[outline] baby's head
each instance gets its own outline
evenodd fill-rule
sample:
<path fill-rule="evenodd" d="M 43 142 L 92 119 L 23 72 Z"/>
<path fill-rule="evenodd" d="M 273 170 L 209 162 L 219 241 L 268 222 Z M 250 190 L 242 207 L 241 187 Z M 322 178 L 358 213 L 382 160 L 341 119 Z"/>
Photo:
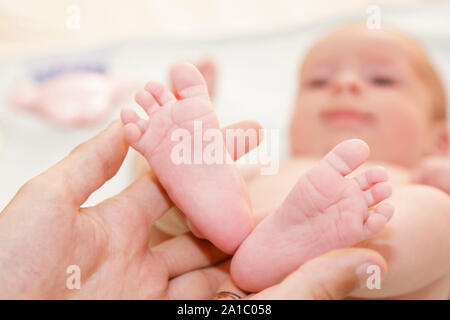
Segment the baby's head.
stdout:
<path fill-rule="evenodd" d="M 314 45 L 307 55 L 301 69 L 301 78 L 296 105 L 291 125 L 291 146 L 294 155 L 323 155 L 342 140 L 350 138 L 360 138 L 366 141 L 371 148 L 371 156 L 373 160 L 385 161 L 408 167 L 414 166 L 423 157 L 427 155 L 446 154 L 448 147 L 448 134 L 446 128 L 446 103 L 444 90 L 439 77 L 431 65 L 422 49 L 415 41 L 397 31 L 384 29 L 369 29 L 361 24 L 353 24 L 341 28 L 324 37 Z"/>

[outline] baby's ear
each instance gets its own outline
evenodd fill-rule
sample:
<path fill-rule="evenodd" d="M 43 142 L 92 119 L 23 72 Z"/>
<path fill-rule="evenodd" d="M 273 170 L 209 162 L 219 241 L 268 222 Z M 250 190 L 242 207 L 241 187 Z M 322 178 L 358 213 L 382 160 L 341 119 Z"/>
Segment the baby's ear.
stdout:
<path fill-rule="evenodd" d="M 431 142 L 431 153 L 435 155 L 440 155 L 445 156 L 449 155 L 450 144 L 449 131 L 447 127 L 446 121 L 442 120 L 443 121 L 436 121 L 432 128 L 431 137 L 432 141 Z"/>

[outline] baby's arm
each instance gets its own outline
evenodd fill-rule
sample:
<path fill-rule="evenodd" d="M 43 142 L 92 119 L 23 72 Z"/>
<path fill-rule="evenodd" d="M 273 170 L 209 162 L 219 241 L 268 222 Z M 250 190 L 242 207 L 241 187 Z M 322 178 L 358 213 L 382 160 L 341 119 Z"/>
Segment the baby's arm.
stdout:
<path fill-rule="evenodd" d="M 425 160 L 415 172 L 413 175 L 413 182 L 421 184 L 430 185 L 442 190 L 450 195 L 450 157 L 433 157 Z"/>
<path fill-rule="evenodd" d="M 351 296 L 359 298 L 371 298 L 418 297 L 434 299 L 448 299 L 450 292 L 450 197 L 442 191 L 431 187 L 418 185 L 407 185 L 394 190 L 393 196 L 388 201 L 395 206 L 394 216 L 381 233 L 362 244 L 363 247 L 374 249 L 381 253 L 388 262 L 388 273 L 379 290 L 360 289 Z"/>

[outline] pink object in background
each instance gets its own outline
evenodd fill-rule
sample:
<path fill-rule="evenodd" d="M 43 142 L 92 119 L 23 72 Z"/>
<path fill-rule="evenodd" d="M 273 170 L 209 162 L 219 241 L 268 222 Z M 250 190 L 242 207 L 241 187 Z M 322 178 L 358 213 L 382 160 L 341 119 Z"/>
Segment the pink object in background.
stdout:
<path fill-rule="evenodd" d="M 132 90 L 137 85 L 133 81 L 127 80 L 123 80 L 119 77 L 92 71 L 70 71 L 52 77 L 40 83 L 36 82 L 28 84 L 20 85 L 12 89 L 9 95 L 8 100 L 11 105 L 17 108 L 30 111 L 35 112 L 56 123 L 65 126 L 80 126 L 92 124 L 100 120 L 112 107 L 117 101 Z"/>

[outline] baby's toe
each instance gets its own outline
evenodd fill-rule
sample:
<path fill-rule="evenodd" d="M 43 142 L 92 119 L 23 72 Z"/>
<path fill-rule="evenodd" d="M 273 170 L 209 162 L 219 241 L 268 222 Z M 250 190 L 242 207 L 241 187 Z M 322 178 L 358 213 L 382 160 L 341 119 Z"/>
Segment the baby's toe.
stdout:
<path fill-rule="evenodd" d="M 124 128 L 124 132 L 125 138 L 128 143 L 133 146 L 134 145 L 138 142 L 141 137 L 143 133 L 137 124 L 133 123 L 127 123 Z"/>
<path fill-rule="evenodd" d="M 367 144 L 363 141 L 359 139 L 351 139 L 340 143 L 331 151 L 324 157 L 323 161 L 325 161 L 342 175 L 344 176 L 348 174 L 354 170 L 362 164 L 369 157 L 370 150 Z"/>
<path fill-rule="evenodd" d="M 156 100 L 160 105 L 164 105 L 173 101 L 176 101 L 175 97 L 171 91 L 167 89 L 164 85 L 158 82 L 154 81 L 149 81 L 145 87 L 145 90 L 151 94 Z"/>
<path fill-rule="evenodd" d="M 140 139 L 142 135 L 146 130 L 148 126 L 148 121 L 142 119 L 138 116 L 134 110 L 129 109 L 125 109 L 121 111 L 121 120 L 125 125 L 124 129 L 125 133 L 125 138 L 128 143 L 134 147 L 136 147 L 136 142 Z"/>
<path fill-rule="evenodd" d="M 354 179 L 358 184 L 360 186 L 361 190 L 366 190 L 370 188 L 372 186 L 377 183 L 384 182 L 388 180 L 388 176 L 387 171 L 384 167 L 378 166 L 369 169 L 354 178 Z"/>
<path fill-rule="evenodd" d="M 177 65 L 172 69 L 171 74 L 172 81 L 174 89 L 178 95 L 182 99 L 201 96 L 208 97 L 208 91 L 206 83 L 202 75 L 194 65 L 187 63 L 183 63 Z"/>
<path fill-rule="evenodd" d="M 121 119 L 124 124 L 133 123 L 137 122 L 137 121 L 141 119 L 139 117 L 134 110 L 128 109 L 123 109 L 121 112 Z"/>
<path fill-rule="evenodd" d="M 160 107 L 160 105 L 156 100 L 151 93 L 146 90 L 139 90 L 135 97 L 136 104 L 137 103 L 143 108 L 145 112 L 149 115 L 155 111 Z"/>
<path fill-rule="evenodd" d="M 366 237 L 369 237 L 379 232 L 383 229 L 385 225 L 391 218 L 394 212 L 394 207 L 388 203 L 384 203 L 369 211 L 369 215 L 364 225 L 365 229 Z"/>
<path fill-rule="evenodd" d="M 392 191 L 392 187 L 390 183 L 388 182 L 381 182 L 374 185 L 370 188 L 367 190 L 363 192 L 367 203 L 368 208 L 369 207 L 373 206 L 389 197 L 391 195 Z"/>

